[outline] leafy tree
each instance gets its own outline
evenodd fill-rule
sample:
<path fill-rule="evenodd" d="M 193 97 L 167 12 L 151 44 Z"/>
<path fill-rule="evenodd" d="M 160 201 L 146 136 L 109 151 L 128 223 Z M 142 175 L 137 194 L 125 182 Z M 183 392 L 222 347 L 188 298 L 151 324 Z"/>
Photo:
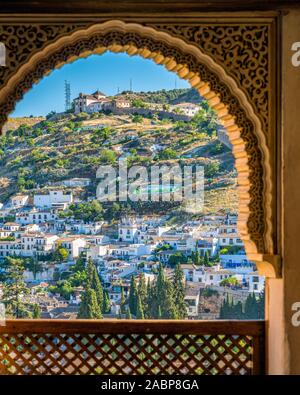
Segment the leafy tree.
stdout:
<path fill-rule="evenodd" d="M 63 218 L 66 217 L 73 217 L 77 220 L 82 220 L 86 223 L 92 221 L 98 221 L 103 219 L 103 207 L 101 203 L 97 200 L 93 200 L 89 202 L 72 204 L 68 207 L 70 208 L 59 215 Z"/>
<path fill-rule="evenodd" d="M 204 170 L 206 178 L 207 177 L 213 177 L 217 175 L 217 174 L 220 170 L 220 166 L 219 162 L 215 161 L 213 162 L 209 162 L 211 163 L 206 164 Z"/>
<path fill-rule="evenodd" d="M 158 153 L 158 155 L 157 155 L 159 159 L 164 160 L 176 159 L 178 155 L 176 151 L 171 148 L 166 148 Z"/>
<path fill-rule="evenodd" d="M 235 286 L 239 285 L 239 281 L 234 277 L 229 277 L 225 279 L 220 282 L 220 286 Z"/>
<path fill-rule="evenodd" d="M 81 253 L 81 255 L 77 258 L 75 265 L 72 267 L 72 271 L 75 272 L 80 272 L 85 270 L 86 264 L 85 258 L 84 258 Z"/>
<path fill-rule="evenodd" d="M 144 116 L 140 115 L 136 114 L 137 115 L 133 115 L 132 118 L 132 122 L 137 123 L 142 123 L 144 118 L 142 117 Z"/>
<path fill-rule="evenodd" d="M 71 275 L 68 279 L 72 286 L 73 287 L 78 287 L 84 285 L 87 280 L 87 275 L 85 270 L 81 270 L 83 271 L 77 271 Z"/>
<path fill-rule="evenodd" d="M 114 151 L 105 149 L 106 150 L 102 150 L 100 157 L 100 163 L 103 164 L 111 164 L 111 165 L 115 163 L 117 159 L 117 157 Z"/>
<path fill-rule="evenodd" d="M 63 262 L 67 259 L 69 254 L 68 252 L 69 251 L 60 245 L 62 244 L 58 244 L 56 249 L 53 254 L 53 259 L 59 262 Z"/>
<path fill-rule="evenodd" d="M 132 102 L 132 107 L 141 108 L 146 108 L 147 106 L 145 102 L 139 98 L 135 98 L 137 99 L 133 99 Z"/>
<path fill-rule="evenodd" d="M 63 280 L 61 280 L 57 281 L 56 285 L 51 286 L 48 288 L 49 292 L 53 293 L 54 294 L 59 294 L 64 298 L 68 300 L 69 300 L 71 295 L 74 291 L 73 287 L 69 280 L 65 279 Z"/>

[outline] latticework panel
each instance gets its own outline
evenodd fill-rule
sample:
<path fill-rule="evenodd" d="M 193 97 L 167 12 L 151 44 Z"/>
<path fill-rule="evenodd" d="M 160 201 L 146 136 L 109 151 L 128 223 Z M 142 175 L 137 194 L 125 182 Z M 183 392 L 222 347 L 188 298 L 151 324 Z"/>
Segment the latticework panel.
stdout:
<path fill-rule="evenodd" d="M 223 374 L 230 375 L 234 374 L 243 375 L 253 374 L 255 367 L 255 336 L 243 334 L 178 334 L 140 333 L 133 334 L 127 333 L 123 334 L 79 333 L 47 333 L 5 333 L 3 327 L 0 336 L 0 374 L 18 374 L 25 375 L 44 374 L 59 375 L 82 374 L 166 374 L 203 374 L 210 375 Z"/>

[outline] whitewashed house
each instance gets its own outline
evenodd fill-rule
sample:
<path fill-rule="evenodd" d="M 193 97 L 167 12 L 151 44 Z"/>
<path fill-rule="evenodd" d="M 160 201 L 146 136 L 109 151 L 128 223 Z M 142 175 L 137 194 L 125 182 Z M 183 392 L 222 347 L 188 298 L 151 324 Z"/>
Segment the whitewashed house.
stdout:
<path fill-rule="evenodd" d="M 201 256 L 203 256 L 207 253 L 209 257 L 213 257 L 216 255 L 218 247 L 218 238 L 214 237 L 206 237 L 208 238 L 201 237 L 203 238 L 199 238 L 197 241 L 196 247 L 199 252 Z"/>
<path fill-rule="evenodd" d="M 15 209 L 20 208 L 24 206 L 28 203 L 29 197 L 29 195 L 26 195 L 19 194 L 12 196 L 10 199 L 10 206 Z"/>
<path fill-rule="evenodd" d="M 73 100 L 74 108 L 74 113 L 87 112 L 88 112 L 88 107 L 90 104 L 97 103 L 102 103 L 102 99 L 106 99 L 106 95 L 98 90 L 91 94 L 78 93 L 80 95 Z"/>
<path fill-rule="evenodd" d="M 33 210 L 22 212 L 20 212 L 16 213 L 16 221 L 17 223 L 22 225 L 35 224 L 41 224 L 45 222 L 54 221 L 56 221 L 58 218 L 57 214 L 55 210 L 45 209 L 38 210 L 36 209 L 31 209 Z"/>
<path fill-rule="evenodd" d="M 73 236 L 68 236 L 70 237 L 65 237 L 59 238 L 56 240 L 56 244 L 59 245 L 67 250 L 69 254 L 69 260 L 72 260 L 77 259 L 80 253 L 80 250 L 86 246 L 86 241 L 84 238 Z"/>
<path fill-rule="evenodd" d="M 35 194 L 34 197 L 34 206 L 36 207 L 45 209 L 46 208 L 65 208 L 65 205 L 70 205 L 73 201 L 73 194 L 70 192 L 65 192 L 61 190 L 48 191 L 50 192 L 47 194 Z"/>
<path fill-rule="evenodd" d="M 184 300 L 186 304 L 187 308 L 187 315 L 189 319 L 196 319 L 198 316 L 200 297 L 200 288 L 198 284 L 190 283 L 186 283 L 186 288 Z"/>
<path fill-rule="evenodd" d="M 6 222 L 3 226 L 3 230 L 9 232 L 15 232 L 19 230 L 20 228 L 20 224 L 13 222 Z"/>
<path fill-rule="evenodd" d="M 200 110 L 200 106 L 193 103 L 185 102 L 181 103 L 179 103 L 171 107 L 171 110 L 174 111 L 182 113 L 184 115 L 191 117 L 195 116 L 199 111 Z"/>
<path fill-rule="evenodd" d="M 135 242 L 137 238 L 138 226 L 138 225 L 135 221 L 131 220 L 124 220 L 119 223 L 118 228 L 118 240 L 122 242 L 126 242 L 131 243 Z"/>
<path fill-rule="evenodd" d="M 36 238 L 36 255 L 40 256 L 44 256 L 49 254 L 49 253 L 55 249 L 55 243 L 58 238 L 58 236 L 53 234 L 43 234 L 39 235 L 36 235 L 35 240 Z"/>

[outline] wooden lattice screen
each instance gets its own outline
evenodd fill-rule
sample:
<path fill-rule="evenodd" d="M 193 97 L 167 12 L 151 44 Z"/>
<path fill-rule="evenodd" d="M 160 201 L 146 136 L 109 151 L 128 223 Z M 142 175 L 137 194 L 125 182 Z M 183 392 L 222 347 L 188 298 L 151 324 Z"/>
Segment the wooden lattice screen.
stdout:
<path fill-rule="evenodd" d="M 105 320 L 96 321 L 80 320 L 73 321 L 51 320 L 12 320 L 6 322 L 5 326 L 0 327 L 0 374 L 40 374 L 62 375 L 79 374 L 226 374 L 264 374 L 264 321 L 149 321 Z"/>

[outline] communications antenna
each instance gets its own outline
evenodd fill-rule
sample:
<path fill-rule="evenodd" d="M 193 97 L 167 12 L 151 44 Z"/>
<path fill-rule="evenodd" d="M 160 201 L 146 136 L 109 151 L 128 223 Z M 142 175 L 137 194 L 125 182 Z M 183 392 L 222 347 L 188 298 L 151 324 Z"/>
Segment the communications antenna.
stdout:
<path fill-rule="evenodd" d="M 65 111 L 67 111 L 71 109 L 71 86 L 69 81 L 65 80 Z"/>

